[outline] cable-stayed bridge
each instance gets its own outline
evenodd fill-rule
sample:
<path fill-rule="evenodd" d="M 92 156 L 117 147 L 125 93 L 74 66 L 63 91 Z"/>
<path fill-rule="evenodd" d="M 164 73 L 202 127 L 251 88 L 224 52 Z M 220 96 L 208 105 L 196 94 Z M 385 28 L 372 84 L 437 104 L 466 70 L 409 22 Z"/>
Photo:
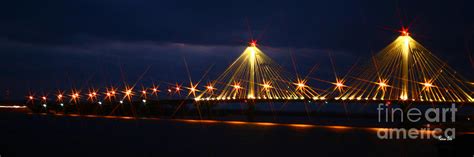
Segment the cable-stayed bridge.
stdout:
<path fill-rule="evenodd" d="M 411 37 L 407 31 L 400 36 L 363 65 L 358 65 L 357 68 L 343 77 L 338 77 L 333 81 L 326 81 L 333 86 L 328 89 L 322 89 L 315 85 L 306 84 L 310 78 L 296 76 L 289 74 L 279 65 L 259 49 L 258 45 L 253 41 L 233 63 L 216 79 L 206 83 L 189 81 L 187 85 L 177 85 L 171 88 L 161 89 L 154 85 L 150 87 L 143 87 L 140 91 L 134 86 L 126 86 L 121 90 L 112 87 L 101 89 L 91 89 L 86 93 L 81 93 L 79 89 L 73 89 L 69 92 L 60 91 L 53 96 L 42 95 L 38 96 L 31 94 L 27 96 L 27 104 L 36 110 L 44 111 L 50 109 L 60 111 L 69 108 L 79 110 L 85 106 L 92 106 L 92 108 L 99 108 L 105 105 L 121 106 L 125 104 L 132 105 L 136 104 L 150 106 L 161 104 L 173 105 L 194 104 L 245 103 L 251 106 L 257 103 L 270 103 L 274 102 L 285 103 L 293 102 L 318 103 L 372 103 L 421 104 L 448 104 L 455 103 L 461 105 L 474 105 L 474 84 L 468 80 L 464 78 L 448 65 Z M 172 95 L 179 95 L 179 98 L 167 99 L 157 99 L 158 93 L 166 93 Z"/>

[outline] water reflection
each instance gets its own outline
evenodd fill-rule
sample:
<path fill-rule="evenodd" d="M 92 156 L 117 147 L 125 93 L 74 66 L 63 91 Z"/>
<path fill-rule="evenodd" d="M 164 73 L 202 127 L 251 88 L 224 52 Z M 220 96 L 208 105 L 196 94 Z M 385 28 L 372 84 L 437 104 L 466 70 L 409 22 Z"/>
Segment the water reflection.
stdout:
<path fill-rule="evenodd" d="M 362 127 L 339 125 L 319 125 L 315 124 L 295 123 L 285 123 L 263 122 L 253 122 L 233 120 L 215 120 L 201 119 L 203 120 L 195 119 L 165 119 L 149 117 L 141 117 L 119 116 L 111 116 L 91 115 L 69 114 L 54 114 L 54 116 L 76 117 L 87 118 L 100 118 L 107 119 L 130 120 L 153 120 L 170 121 L 184 123 L 203 125 L 203 124 L 210 125 L 216 124 L 233 125 L 247 125 L 251 126 L 274 127 L 286 127 L 298 129 L 307 129 L 320 128 L 330 130 L 334 132 L 346 132 L 350 130 L 353 131 L 361 131 L 373 133 L 375 134 L 381 132 L 389 132 L 394 128 L 372 127 Z M 436 132 L 432 130 L 419 130 L 420 134 L 428 135 L 429 134 L 435 134 Z M 474 132 L 464 132 L 461 134 L 474 134 Z M 42 113 L 38 115 L 52 115 L 50 114 L 46 114 Z"/>

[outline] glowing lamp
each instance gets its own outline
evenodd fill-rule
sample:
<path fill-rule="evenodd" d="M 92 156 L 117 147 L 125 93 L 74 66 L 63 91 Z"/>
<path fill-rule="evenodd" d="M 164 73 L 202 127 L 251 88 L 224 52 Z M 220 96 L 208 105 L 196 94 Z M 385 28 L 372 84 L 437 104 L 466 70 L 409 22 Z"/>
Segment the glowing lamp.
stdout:
<path fill-rule="evenodd" d="M 268 89 L 272 87 L 268 84 L 266 82 L 263 86 L 264 89 Z M 304 87 L 304 84 L 303 85 Z"/>
<path fill-rule="evenodd" d="M 400 30 L 399 32 L 400 32 L 402 36 L 409 36 L 410 34 L 408 30 L 408 28 L 402 28 L 401 32 Z"/>
<path fill-rule="evenodd" d="M 251 40 L 251 42 L 249 43 L 251 47 L 256 47 L 257 45 L 257 41 L 255 40 Z"/>
<path fill-rule="evenodd" d="M 424 87 L 430 88 L 428 87 L 432 87 L 434 86 L 430 83 L 428 82 L 424 82 L 426 83 L 423 83 Z"/>
<path fill-rule="evenodd" d="M 241 89 L 241 86 L 237 84 L 238 85 L 234 85 L 233 87 L 238 90 L 239 89 Z"/>

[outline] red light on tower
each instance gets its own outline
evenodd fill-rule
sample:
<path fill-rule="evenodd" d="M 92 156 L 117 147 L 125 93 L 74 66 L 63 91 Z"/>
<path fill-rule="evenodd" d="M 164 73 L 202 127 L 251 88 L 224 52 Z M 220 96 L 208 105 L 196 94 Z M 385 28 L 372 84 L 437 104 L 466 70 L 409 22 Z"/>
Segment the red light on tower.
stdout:
<path fill-rule="evenodd" d="M 255 40 L 251 40 L 249 43 L 251 47 L 256 47 L 257 45 L 257 41 Z"/>
<path fill-rule="evenodd" d="M 408 30 L 408 28 L 406 28 L 402 27 L 402 30 L 398 31 L 400 32 L 402 36 L 409 36 L 410 34 Z"/>

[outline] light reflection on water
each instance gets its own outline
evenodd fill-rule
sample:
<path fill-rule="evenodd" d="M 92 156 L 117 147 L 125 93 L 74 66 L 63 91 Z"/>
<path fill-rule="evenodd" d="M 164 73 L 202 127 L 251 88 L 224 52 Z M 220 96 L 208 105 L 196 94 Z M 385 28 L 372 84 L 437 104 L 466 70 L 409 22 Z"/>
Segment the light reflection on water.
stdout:
<path fill-rule="evenodd" d="M 76 117 L 91 118 L 117 119 L 126 120 L 155 120 L 170 121 L 186 123 L 192 124 L 209 125 L 215 124 L 236 125 L 249 125 L 267 127 L 287 127 L 299 129 L 309 129 L 318 128 L 327 129 L 336 132 L 342 132 L 346 131 L 353 130 L 353 131 L 358 130 L 376 133 L 379 131 L 386 131 L 391 128 L 371 127 L 359 127 L 339 125 L 321 125 L 298 123 L 284 123 L 262 122 L 254 122 L 231 120 L 209 120 L 205 119 L 201 120 L 197 119 L 166 119 L 147 117 L 141 117 L 119 116 L 110 116 L 90 115 L 68 114 L 55 114 L 54 116 Z M 433 133 L 428 130 L 423 130 L 425 131 L 420 132 L 424 134 Z M 47 115 L 49 114 L 42 113 L 40 115 Z"/>
<path fill-rule="evenodd" d="M 316 152 L 318 156 L 351 156 L 355 155 L 368 156 L 373 155 L 374 150 L 378 151 L 377 156 L 436 156 L 439 151 L 435 140 L 415 140 L 411 141 L 397 140 L 381 140 L 377 138 L 376 131 L 385 131 L 389 128 L 350 126 L 337 124 L 333 125 L 328 125 L 317 123 L 309 124 L 299 123 L 253 122 L 242 120 L 218 120 L 180 119 L 172 119 L 148 117 L 144 118 L 133 117 L 67 114 L 42 114 L 33 118 L 26 118 L 20 115 L 15 115 L 7 121 L 0 121 L 8 125 L 6 132 L 17 135 L 6 137 L 10 145 L 25 147 L 37 150 L 46 150 L 52 148 L 56 148 L 65 154 L 78 153 L 77 148 L 83 148 L 89 150 L 83 152 L 101 152 L 107 156 L 120 156 L 126 153 L 130 153 L 126 156 L 136 156 L 136 150 L 158 152 L 163 153 L 167 156 L 176 156 L 179 152 L 183 156 L 209 156 L 209 151 L 218 156 L 244 156 L 250 154 L 254 156 L 307 156 Z M 125 151 L 116 151 L 117 145 L 126 147 Z M 38 141 L 44 141 L 48 144 L 38 145 Z M 18 125 L 19 122 L 28 125 Z M 72 141 L 85 141 L 83 142 L 69 142 Z M 73 143 L 67 145 L 62 143 Z"/>

